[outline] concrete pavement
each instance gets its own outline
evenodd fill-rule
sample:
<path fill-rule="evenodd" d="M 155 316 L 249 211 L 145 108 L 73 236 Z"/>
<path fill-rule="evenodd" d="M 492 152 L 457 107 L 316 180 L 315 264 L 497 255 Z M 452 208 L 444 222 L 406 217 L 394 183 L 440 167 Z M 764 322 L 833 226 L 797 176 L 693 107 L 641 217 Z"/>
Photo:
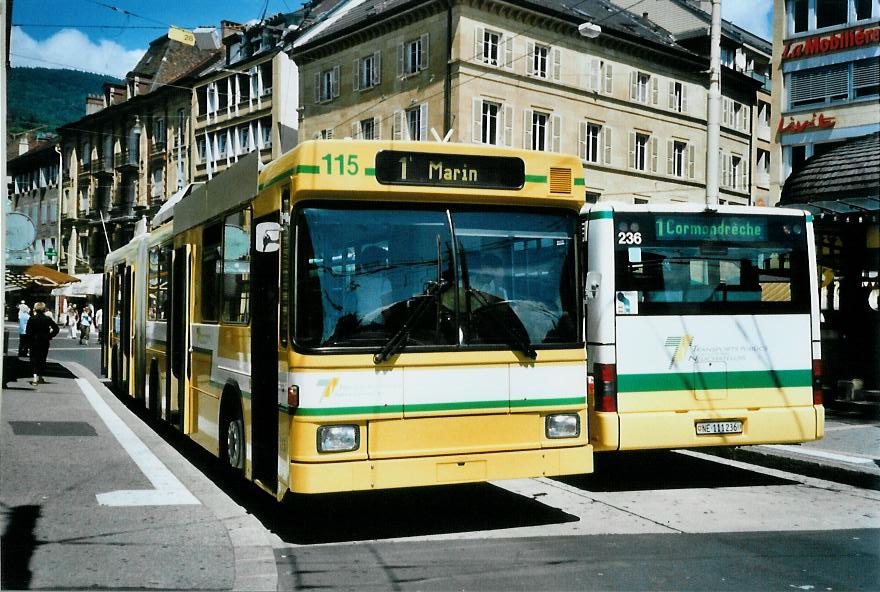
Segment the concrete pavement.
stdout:
<path fill-rule="evenodd" d="M 51 352 L 46 384 L 33 387 L 28 382 L 26 361 L 6 360 L 9 370 L 23 364 L 25 374 L 2 390 L 0 437 L 0 493 L 2 536 L 2 589 L 110 589 L 275 590 L 278 582 L 271 544 L 262 526 L 134 414 L 90 372 L 77 363 L 52 363 Z"/>

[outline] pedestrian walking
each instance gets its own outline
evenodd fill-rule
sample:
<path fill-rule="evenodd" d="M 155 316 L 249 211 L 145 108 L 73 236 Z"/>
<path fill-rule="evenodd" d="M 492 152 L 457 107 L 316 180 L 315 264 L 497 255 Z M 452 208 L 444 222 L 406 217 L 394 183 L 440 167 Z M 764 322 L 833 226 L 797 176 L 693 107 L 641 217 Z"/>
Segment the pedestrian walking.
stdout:
<path fill-rule="evenodd" d="M 91 310 L 87 305 L 83 310 L 79 320 L 80 328 L 80 336 L 79 343 L 82 344 L 89 345 L 91 328 L 92 328 L 93 320 L 91 314 Z"/>
<path fill-rule="evenodd" d="M 99 308 L 95 314 L 95 325 L 98 337 L 99 344 L 103 343 L 103 309 Z"/>
<path fill-rule="evenodd" d="M 71 304 L 68 310 L 68 333 L 70 339 L 76 339 L 78 336 L 78 329 L 79 315 L 75 304 Z"/>
<path fill-rule="evenodd" d="M 19 340 L 18 357 L 24 357 L 28 356 L 27 324 L 30 318 L 30 306 L 29 308 L 23 299 L 18 308 L 19 334 Z"/>
<path fill-rule="evenodd" d="M 28 320 L 27 328 L 33 377 L 31 384 L 35 386 L 41 383 L 45 383 L 43 377 L 51 339 L 57 335 L 60 330 L 57 323 L 45 314 L 46 306 L 42 301 L 34 304 L 34 315 Z"/>

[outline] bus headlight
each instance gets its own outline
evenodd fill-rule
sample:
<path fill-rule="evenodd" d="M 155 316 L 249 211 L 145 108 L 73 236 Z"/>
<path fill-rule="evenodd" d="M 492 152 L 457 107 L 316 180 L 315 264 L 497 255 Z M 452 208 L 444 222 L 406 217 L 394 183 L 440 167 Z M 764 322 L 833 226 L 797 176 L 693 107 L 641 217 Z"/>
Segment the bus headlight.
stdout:
<path fill-rule="evenodd" d="M 317 431 L 317 448 L 319 452 L 341 452 L 357 450 L 360 442 L 359 431 L 359 426 L 355 425 L 329 425 L 327 426 L 320 426 Z"/>
<path fill-rule="evenodd" d="M 580 419 L 578 414 L 557 414 L 547 416 L 545 423 L 545 431 L 546 437 L 550 439 L 567 438 L 577 438 L 580 434 Z"/>

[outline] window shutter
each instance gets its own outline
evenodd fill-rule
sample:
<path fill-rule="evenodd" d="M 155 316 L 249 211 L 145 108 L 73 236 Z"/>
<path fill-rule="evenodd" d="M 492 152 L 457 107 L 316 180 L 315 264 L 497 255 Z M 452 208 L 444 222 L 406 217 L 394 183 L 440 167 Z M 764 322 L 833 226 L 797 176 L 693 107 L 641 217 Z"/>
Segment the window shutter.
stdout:
<path fill-rule="evenodd" d="M 473 143 L 483 143 L 482 132 L 482 99 L 475 97 L 472 102 L 472 112 L 473 116 L 472 125 L 472 139 Z"/>
<path fill-rule="evenodd" d="M 321 77 L 320 72 L 314 74 L 314 86 L 315 90 L 314 97 L 314 101 L 316 104 L 321 102 L 321 87 L 320 89 Z"/>
<path fill-rule="evenodd" d="M 687 148 L 687 170 L 688 178 L 693 179 L 695 178 L 695 149 L 693 145 L 689 144 Z"/>
<path fill-rule="evenodd" d="M 629 156 L 628 165 L 631 170 L 636 168 L 636 132 L 629 132 Z"/>
<path fill-rule="evenodd" d="M 373 62 L 374 60 L 372 75 L 372 81 L 371 79 L 373 85 L 379 85 L 381 82 L 381 51 L 376 51 L 373 55 Z"/>
<path fill-rule="evenodd" d="M 582 161 L 587 159 L 587 124 L 584 120 L 579 122 L 578 145 L 578 154 Z"/>
<path fill-rule="evenodd" d="M 428 135 L 427 131 L 428 127 L 428 103 L 427 102 L 420 104 L 420 118 L 419 141 L 428 141 Z"/>
<path fill-rule="evenodd" d="M 655 106 L 659 104 L 659 79 L 655 76 L 650 76 L 651 86 L 651 104 Z"/>
<path fill-rule="evenodd" d="M 339 96 L 339 92 L 340 66 L 336 64 L 333 68 L 331 76 L 331 95 L 333 99 Z"/>
<path fill-rule="evenodd" d="M 509 69 L 513 69 L 513 59 L 514 41 L 512 37 L 508 35 L 504 35 L 502 38 L 503 49 L 504 55 L 504 68 Z"/>
<path fill-rule="evenodd" d="M 604 92 L 609 95 L 613 93 L 613 69 L 612 64 L 606 62 L 604 65 Z"/>
<path fill-rule="evenodd" d="M 673 140 L 667 140 L 667 164 L 666 175 L 675 175 L 674 160 L 674 144 Z"/>
<path fill-rule="evenodd" d="M 351 136 L 353 140 L 361 139 L 361 125 L 359 121 L 354 121 L 351 125 Z"/>
<path fill-rule="evenodd" d="M 527 41 L 526 46 L 526 71 L 527 75 L 534 75 L 534 61 L 535 45 L 533 41 Z"/>
<path fill-rule="evenodd" d="M 721 180 L 721 185 L 724 187 L 730 187 L 730 168 L 731 162 L 728 154 L 721 153 L 721 165 L 722 169 Z"/>
<path fill-rule="evenodd" d="M 612 132 L 611 128 L 607 126 L 603 126 L 603 136 L 602 140 L 604 156 L 604 164 L 608 165 L 612 165 Z"/>
<path fill-rule="evenodd" d="M 746 132 L 750 132 L 750 118 L 751 120 L 750 113 L 750 107 L 744 105 L 741 110 L 742 112 L 742 131 Z"/>
<path fill-rule="evenodd" d="M 658 172 L 658 141 L 657 137 L 652 135 L 649 142 L 650 158 L 650 166 L 652 172 Z"/>
<path fill-rule="evenodd" d="M 405 120 L 404 112 L 402 110 L 394 111 L 392 123 L 392 140 L 402 140 L 402 130 Z"/>
<path fill-rule="evenodd" d="M 637 96 L 637 89 L 638 71 L 630 71 L 630 100 L 636 100 Z"/>
<path fill-rule="evenodd" d="M 503 122 L 502 120 L 503 136 L 503 145 L 510 147 L 512 146 L 513 120 L 513 106 L 504 104 L 503 106 L 502 113 Z"/>
<path fill-rule="evenodd" d="M 358 58 L 353 59 L 353 90 L 357 92 L 360 88 L 359 86 L 360 78 L 360 64 L 361 60 Z"/>
<path fill-rule="evenodd" d="M 552 65 L 552 80 L 559 81 L 561 77 L 561 50 L 557 48 L 553 48 L 551 51 Z"/>
<path fill-rule="evenodd" d="M 740 162 L 741 175 L 740 182 L 740 188 L 744 191 L 749 191 L 749 168 L 747 159 L 743 158 Z"/>
<path fill-rule="evenodd" d="M 688 110 L 687 105 L 687 85 L 682 82 L 681 95 L 681 112 L 685 114 Z"/>
<path fill-rule="evenodd" d="M 533 110 L 525 108 L 523 122 L 524 120 L 523 133 L 523 149 L 532 149 L 533 145 L 533 132 L 532 128 L 533 118 Z"/>
<path fill-rule="evenodd" d="M 430 34 L 426 33 L 420 36 L 421 43 L 419 59 L 419 70 L 427 69 L 429 62 L 429 35 Z"/>
<path fill-rule="evenodd" d="M 592 91 L 597 92 L 601 92 L 601 81 L 600 60 L 597 58 L 590 58 L 588 64 L 588 73 L 587 88 Z"/>
<path fill-rule="evenodd" d="M 732 107 L 730 99 L 722 98 L 722 124 L 726 126 L 730 127 L 730 121 L 731 107 Z"/>
<path fill-rule="evenodd" d="M 550 151 L 560 153 L 561 141 L 561 117 L 555 114 L 551 116 L 551 139 Z"/>
<path fill-rule="evenodd" d="M 404 76 L 406 72 L 405 67 L 405 43 L 402 43 L 397 46 L 398 62 L 398 66 L 397 73 L 398 77 Z"/>
<path fill-rule="evenodd" d="M 482 27 L 476 27 L 475 31 L 474 44 L 474 57 L 475 61 L 480 62 L 484 61 L 483 47 L 485 34 L 485 29 Z"/>
<path fill-rule="evenodd" d="M 668 108 L 674 111 L 676 107 L 675 102 L 675 82 L 671 80 L 668 83 Z"/>

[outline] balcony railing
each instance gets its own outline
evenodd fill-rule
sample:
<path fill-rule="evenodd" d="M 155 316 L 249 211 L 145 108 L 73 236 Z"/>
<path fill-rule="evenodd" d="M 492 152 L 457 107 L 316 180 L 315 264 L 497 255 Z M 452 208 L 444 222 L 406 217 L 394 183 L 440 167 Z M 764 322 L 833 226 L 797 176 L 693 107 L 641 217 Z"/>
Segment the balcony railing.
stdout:
<path fill-rule="evenodd" d="M 115 168 L 119 169 L 122 168 L 131 167 L 138 168 L 138 155 L 135 153 L 127 151 L 123 151 L 115 154 L 114 157 Z"/>

